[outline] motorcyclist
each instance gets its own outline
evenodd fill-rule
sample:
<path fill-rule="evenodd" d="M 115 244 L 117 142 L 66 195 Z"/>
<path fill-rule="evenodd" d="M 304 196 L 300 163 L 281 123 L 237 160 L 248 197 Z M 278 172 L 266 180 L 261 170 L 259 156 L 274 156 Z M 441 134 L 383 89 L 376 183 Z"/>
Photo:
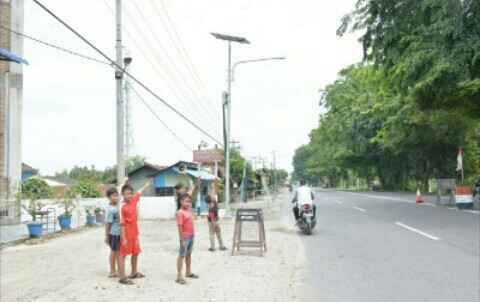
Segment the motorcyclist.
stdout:
<path fill-rule="evenodd" d="M 299 211 L 302 206 L 306 204 L 309 204 L 313 206 L 313 219 L 317 218 L 316 217 L 316 207 L 313 203 L 313 201 L 315 197 L 313 192 L 310 188 L 305 185 L 307 184 L 306 180 L 301 180 L 300 183 L 300 187 L 296 189 L 296 191 L 292 203 L 296 203 L 297 204 L 293 207 L 293 211 L 295 219 L 298 222 L 300 218 L 300 211 Z"/>

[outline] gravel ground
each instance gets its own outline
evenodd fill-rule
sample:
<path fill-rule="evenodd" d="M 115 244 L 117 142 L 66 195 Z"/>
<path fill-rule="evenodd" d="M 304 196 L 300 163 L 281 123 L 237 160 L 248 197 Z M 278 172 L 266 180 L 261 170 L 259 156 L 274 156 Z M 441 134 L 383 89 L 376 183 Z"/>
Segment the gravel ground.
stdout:
<path fill-rule="evenodd" d="M 297 232 L 289 222 L 280 216 L 281 202 L 273 204 L 267 201 L 249 203 L 249 207 L 264 207 L 268 252 L 260 258 L 258 249 L 246 249 L 231 257 L 234 220 L 222 220 L 221 225 L 225 242 L 229 250 L 225 252 L 209 252 L 208 228 L 205 218 L 195 220 L 196 239 L 192 262 L 193 271 L 201 277 L 197 280 L 188 280 L 187 285 L 182 286 L 174 282 L 176 275 L 176 260 L 178 253 L 178 234 L 174 221 L 141 221 L 139 225 L 141 234 L 140 240 L 143 251 L 139 258 L 139 270 L 148 277 L 135 281 L 133 286 L 120 285 L 117 279 L 107 278 L 108 268 L 107 258 L 109 252 L 108 248 L 103 242 L 103 228 L 94 228 L 84 231 L 65 234 L 56 238 L 41 240 L 38 245 L 22 244 L 5 248 L 0 251 L 1 301 L 200 301 L 297 301 L 298 269 L 304 258 Z"/>

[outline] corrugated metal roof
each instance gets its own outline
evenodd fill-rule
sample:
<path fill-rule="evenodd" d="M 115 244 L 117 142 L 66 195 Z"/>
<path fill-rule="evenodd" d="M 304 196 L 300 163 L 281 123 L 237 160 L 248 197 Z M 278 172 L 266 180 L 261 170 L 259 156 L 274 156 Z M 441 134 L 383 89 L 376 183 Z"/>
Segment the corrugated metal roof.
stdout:
<path fill-rule="evenodd" d="M 0 60 L 4 60 L 11 61 L 21 64 L 29 65 L 28 61 L 27 60 L 8 51 L 2 48 L 0 48 Z"/>
<path fill-rule="evenodd" d="M 212 174 L 205 171 L 201 171 L 195 170 L 187 169 L 186 172 L 188 174 L 196 178 L 202 177 L 201 178 L 201 179 L 206 180 L 215 180 L 215 176 Z M 178 169 L 178 167 L 173 167 L 173 170 L 177 172 L 179 172 Z"/>

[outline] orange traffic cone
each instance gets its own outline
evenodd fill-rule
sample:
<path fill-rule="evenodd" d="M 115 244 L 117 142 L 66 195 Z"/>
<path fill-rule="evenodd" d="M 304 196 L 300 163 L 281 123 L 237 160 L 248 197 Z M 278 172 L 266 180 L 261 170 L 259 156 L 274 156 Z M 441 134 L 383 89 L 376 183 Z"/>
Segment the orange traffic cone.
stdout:
<path fill-rule="evenodd" d="M 418 186 L 417 190 L 416 199 L 416 203 L 423 203 L 423 199 L 421 193 L 420 194 L 420 189 Z"/>

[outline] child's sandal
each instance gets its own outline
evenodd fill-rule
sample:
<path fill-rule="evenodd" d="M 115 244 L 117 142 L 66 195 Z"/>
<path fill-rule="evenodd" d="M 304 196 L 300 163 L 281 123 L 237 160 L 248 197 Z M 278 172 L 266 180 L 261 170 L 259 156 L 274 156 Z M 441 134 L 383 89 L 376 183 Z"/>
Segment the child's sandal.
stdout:
<path fill-rule="evenodd" d="M 127 285 L 132 285 L 133 283 L 132 281 L 126 278 L 121 278 L 119 281 L 119 283 Z"/>
<path fill-rule="evenodd" d="M 142 274 L 143 273 L 138 272 L 135 274 L 130 276 L 131 279 L 142 278 L 143 278 L 146 276 Z"/>

